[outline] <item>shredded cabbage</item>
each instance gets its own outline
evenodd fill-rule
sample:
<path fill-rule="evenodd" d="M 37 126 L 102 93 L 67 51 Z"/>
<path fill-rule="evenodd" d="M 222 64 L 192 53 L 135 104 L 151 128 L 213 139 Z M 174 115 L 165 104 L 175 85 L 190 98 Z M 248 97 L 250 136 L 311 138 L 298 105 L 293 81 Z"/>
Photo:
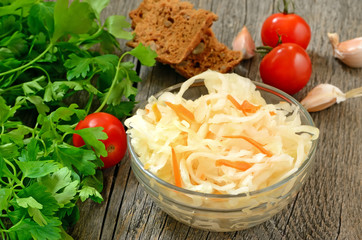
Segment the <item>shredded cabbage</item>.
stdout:
<path fill-rule="evenodd" d="M 133 147 L 144 167 L 160 178 L 172 184 L 176 184 L 177 180 L 181 181 L 180 187 L 198 192 L 222 194 L 237 194 L 261 189 L 271 185 L 285 178 L 296 171 L 307 157 L 314 139 L 318 138 L 319 132 L 317 128 L 310 126 L 302 125 L 297 106 L 284 102 L 277 104 L 267 104 L 251 81 L 236 74 L 222 74 L 209 70 L 186 81 L 182 85 L 178 93 L 165 92 L 158 99 L 150 97 L 144 109 L 138 109 L 136 113 L 125 121 L 131 141 Z M 194 100 L 183 99 L 183 95 L 196 79 L 203 79 L 209 93 Z M 172 151 L 175 151 L 175 158 L 172 157 Z M 179 173 L 179 180 L 175 172 Z"/>

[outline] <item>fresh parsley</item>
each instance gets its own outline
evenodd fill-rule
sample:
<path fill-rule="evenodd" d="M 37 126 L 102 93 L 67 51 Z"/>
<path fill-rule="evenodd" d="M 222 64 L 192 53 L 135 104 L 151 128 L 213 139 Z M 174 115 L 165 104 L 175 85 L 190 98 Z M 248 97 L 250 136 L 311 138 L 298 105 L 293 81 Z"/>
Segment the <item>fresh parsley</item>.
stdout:
<path fill-rule="evenodd" d="M 129 115 L 134 106 L 137 89 L 134 85 L 141 80 L 134 69 L 134 62 L 124 62 L 125 55 L 130 55 L 138 59 L 141 64 L 148 66 L 154 65 L 156 54 L 148 47 L 141 45 L 119 56 L 113 53 L 122 51 L 118 39 L 131 40 L 133 36 L 129 30 L 130 25 L 124 16 L 109 16 L 103 23 L 100 17 L 102 11 L 108 4 L 110 0 L 58 0 L 54 2 L 44 2 L 40 0 L 6 0 L 0 2 L 0 238 L 5 239 L 72 239 L 65 231 L 79 219 L 79 212 L 76 204 L 78 200 L 84 201 L 90 198 L 96 202 L 103 201 L 101 193 L 103 185 L 102 172 L 98 169 L 103 164 L 99 157 L 107 154 L 104 145 L 99 140 L 106 139 L 107 135 L 99 128 L 75 130 L 76 124 L 93 110 L 108 112 L 120 118 Z M 86 141 L 86 146 L 81 148 L 74 147 L 70 141 L 73 133 L 81 135 Z M 87 102 L 76 102 L 78 94 L 83 95 Z"/>

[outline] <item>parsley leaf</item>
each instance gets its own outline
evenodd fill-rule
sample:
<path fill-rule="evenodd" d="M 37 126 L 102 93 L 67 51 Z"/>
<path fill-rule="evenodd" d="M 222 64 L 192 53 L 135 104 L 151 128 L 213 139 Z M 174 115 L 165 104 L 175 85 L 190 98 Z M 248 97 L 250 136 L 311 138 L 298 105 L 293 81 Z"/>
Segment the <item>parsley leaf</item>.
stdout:
<path fill-rule="evenodd" d="M 10 196 L 12 192 L 12 190 L 8 188 L 0 188 L 0 211 L 5 210 L 7 209 L 9 205 L 9 201 L 8 201 Z"/>
<path fill-rule="evenodd" d="M 40 208 L 28 207 L 28 212 L 30 217 L 32 217 L 35 222 L 40 226 L 44 226 L 48 224 L 48 223 L 45 216 L 43 215 L 39 209 Z"/>
<path fill-rule="evenodd" d="M 82 58 L 76 55 L 76 54 L 72 54 L 68 57 L 70 58 L 65 62 L 64 66 L 70 69 L 67 73 L 67 79 L 70 80 L 74 78 L 82 77 L 85 78 L 90 70 L 91 58 Z"/>
<path fill-rule="evenodd" d="M 103 184 L 102 180 L 103 176 L 101 171 L 97 171 L 97 174 L 93 177 L 89 177 L 89 176 L 85 178 L 84 179 L 81 184 L 82 188 L 80 190 L 79 194 L 81 201 L 85 201 L 86 199 L 90 198 L 94 201 L 99 203 L 103 201 L 103 198 L 100 193 L 101 192 L 103 188 Z"/>
<path fill-rule="evenodd" d="M 82 34 L 87 32 L 92 29 L 93 21 L 95 16 L 89 4 L 85 2 L 81 2 L 78 0 L 72 1 L 70 5 L 68 0 L 58 0 L 55 5 L 54 10 L 54 33 L 51 40 L 54 42 L 56 41 L 65 34 Z"/>
<path fill-rule="evenodd" d="M 98 19 L 99 17 L 100 19 L 100 14 L 105 7 L 109 4 L 109 0 L 86 0 L 84 1 L 88 2 L 94 11 Z"/>
<path fill-rule="evenodd" d="M 61 225 L 61 221 L 54 219 L 50 219 L 45 226 L 41 226 L 37 223 L 29 218 L 25 218 L 24 220 L 19 223 L 20 224 L 15 225 L 9 229 L 8 228 L 9 232 L 14 232 L 16 235 L 18 239 L 50 239 L 48 240 L 56 239 L 60 239 L 60 230 L 59 226 Z"/>
<path fill-rule="evenodd" d="M 29 15 L 27 19 L 27 23 L 29 27 L 29 31 L 34 34 L 38 34 L 41 32 L 47 34 L 52 35 L 54 31 L 54 2 L 47 2 L 42 4 L 38 3 L 33 5 L 29 11 Z"/>
<path fill-rule="evenodd" d="M 34 198 L 30 196 L 31 197 L 24 198 L 20 198 L 16 199 L 17 204 L 21 207 L 26 208 L 30 207 L 34 208 L 41 209 L 43 208 L 42 204 L 38 203 Z"/>
<path fill-rule="evenodd" d="M 39 183 L 47 188 L 47 191 L 50 192 L 60 205 L 63 206 L 68 203 L 73 199 L 77 192 L 79 184 L 79 181 L 75 180 L 74 182 L 71 178 L 71 171 L 67 167 L 63 167 L 56 172 L 50 175 L 45 176 L 40 179 Z"/>
<path fill-rule="evenodd" d="M 95 175 L 95 168 L 99 165 L 95 161 L 97 158 L 94 152 L 95 151 L 75 147 L 65 143 L 59 146 L 54 149 L 54 153 L 52 154 L 52 158 L 66 166 L 72 170 L 72 165 L 76 169 L 82 174 L 87 176 L 88 175 Z"/>
<path fill-rule="evenodd" d="M 108 105 L 106 110 L 109 114 L 110 113 L 119 118 L 130 115 L 131 112 L 134 108 L 136 103 L 132 101 L 127 101 L 129 102 L 122 102 L 116 105 Z"/>
<path fill-rule="evenodd" d="M 27 41 L 24 39 L 25 35 L 17 31 L 10 36 L 3 38 L 0 42 L 0 46 L 3 47 L 7 47 L 15 56 L 19 56 L 27 52 L 28 50 L 28 48 Z"/>
<path fill-rule="evenodd" d="M 116 37 L 117 38 L 129 40 L 133 39 L 133 37 L 132 33 L 125 30 L 123 29 L 132 27 L 131 26 L 131 24 L 127 22 L 125 16 L 113 15 L 114 16 L 109 16 L 106 20 L 105 25 L 110 33 Z"/>
<path fill-rule="evenodd" d="M 157 55 L 153 50 L 152 52 L 149 46 L 145 47 L 141 42 L 138 46 L 130 51 L 130 54 L 135 57 L 139 59 L 141 63 L 142 64 L 146 66 L 153 66 L 155 63 L 155 59 L 157 56 Z"/>
<path fill-rule="evenodd" d="M 40 177 L 45 176 L 55 171 L 59 168 L 57 163 L 51 160 L 47 160 L 49 161 L 41 161 L 21 162 L 17 162 L 17 164 L 22 171 L 24 177 L 32 178 L 36 178 Z"/>

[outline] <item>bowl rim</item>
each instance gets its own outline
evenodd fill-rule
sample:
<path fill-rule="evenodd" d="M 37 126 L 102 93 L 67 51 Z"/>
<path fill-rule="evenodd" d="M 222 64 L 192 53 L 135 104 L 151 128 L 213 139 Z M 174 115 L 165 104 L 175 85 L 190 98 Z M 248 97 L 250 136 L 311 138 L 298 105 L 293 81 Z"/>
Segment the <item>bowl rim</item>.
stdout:
<path fill-rule="evenodd" d="M 139 168 L 149 177 L 153 179 L 160 184 L 165 187 L 173 190 L 179 192 L 186 194 L 194 195 L 202 197 L 211 198 L 225 199 L 230 198 L 236 198 L 249 196 L 253 196 L 271 191 L 279 187 L 288 182 L 307 168 L 312 161 L 315 153 L 319 138 L 312 141 L 312 145 L 310 150 L 305 161 L 301 164 L 297 170 L 285 178 L 267 187 L 257 190 L 236 194 L 216 194 L 199 192 L 179 187 L 163 180 L 148 170 L 144 168 L 142 163 L 135 152 L 131 143 L 131 138 L 127 132 L 127 143 L 129 152 L 133 159 L 138 168 Z M 266 84 L 260 82 L 252 81 L 256 86 L 256 90 L 260 89 L 267 92 L 274 94 L 299 107 L 300 110 L 304 115 L 307 118 L 309 126 L 316 127 L 312 118 L 308 111 L 303 107 L 303 105 L 290 95 L 276 88 Z M 183 83 L 178 83 L 162 90 L 152 95 L 158 98 L 163 92 L 171 92 L 178 88 L 180 88 Z M 204 85 L 204 79 L 196 79 L 190 86 L 190 87 L 200 86 Z M 146 103 L 147 101 L 146 99 L 139 104 Z"/>

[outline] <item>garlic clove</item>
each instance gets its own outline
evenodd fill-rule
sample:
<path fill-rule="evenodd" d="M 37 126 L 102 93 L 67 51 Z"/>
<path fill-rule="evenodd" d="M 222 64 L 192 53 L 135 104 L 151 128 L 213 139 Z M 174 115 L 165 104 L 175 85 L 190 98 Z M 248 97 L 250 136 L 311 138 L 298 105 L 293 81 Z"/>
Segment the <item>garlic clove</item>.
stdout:
<path fill-rule="evenodd" d="M 339 103 L 346 100 L 346 97 L 344 93 L 338 88 L 330 84 L 319 84 L 309 92 L 305 98 L 301 101 L 301 104 L 310 112 L 315 112 L 323 110 L 331 106 L 336 103 Z"/>
<path fill-rule="evenodd" d="M 342 42 L 339 42 L 339 37 L 337 33 L 328 33 L 328 36 L 334 52 L 333 53 L 334 57 L 338 58 L 339 59 L 347 65 L 351 67 L 357 68 L 362 67 L 362 37 L 356 38 Z"/>
<path fill-rule="evenodd" d="M 236 51 L 241 51 L 243 59 L 249 59 L 255 56 L 255 44 L 250 33 L 246 27 L 245 25 L 242 29 L 234 39 L 232 43 L 233 50 Z"/>

